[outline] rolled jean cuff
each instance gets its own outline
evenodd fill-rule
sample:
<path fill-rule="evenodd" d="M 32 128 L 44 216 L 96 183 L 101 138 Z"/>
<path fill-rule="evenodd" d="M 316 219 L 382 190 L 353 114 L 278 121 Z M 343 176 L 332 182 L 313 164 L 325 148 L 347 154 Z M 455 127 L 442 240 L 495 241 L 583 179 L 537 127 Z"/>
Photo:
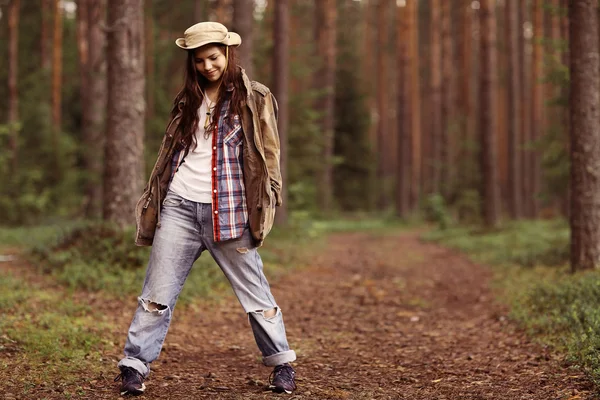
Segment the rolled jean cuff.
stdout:
<path fill-rule="evenodd" d="M 296 353 L 292 350 L 277 353 L 269 356 L 263 357 L 263 362 L 265 366 L 275 366 L 295 361 L 296 359 Z"/>
<path fill-rule="evenodd" d="M 139 372 L 144 378 L 147 378 L 150 372 L 148 366 L 141 361 L 133 357 L 126 357 L 121 359 L 117 366 L 120 368 L 127 367 L 132 368 Z"/>

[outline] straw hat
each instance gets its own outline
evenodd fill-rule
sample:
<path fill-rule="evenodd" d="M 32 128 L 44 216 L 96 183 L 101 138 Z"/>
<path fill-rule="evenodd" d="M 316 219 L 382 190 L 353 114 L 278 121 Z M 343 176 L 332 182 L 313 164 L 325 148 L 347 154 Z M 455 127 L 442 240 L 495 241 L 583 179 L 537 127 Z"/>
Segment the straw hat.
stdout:
<path fill-rule="evenodd" d="M 216 22 L 201 22 L 189 27 L 184 33 L 184 38 L 178 38 L 175 42 L 178 47 L 188 50 L 197 48 L 210 43 L 217 43 L 224 44 L 228 46 L 239 46 L 241 43 L 241 39 L 240 35 L 234 32 L 229 32 L 225 26 Z"/>

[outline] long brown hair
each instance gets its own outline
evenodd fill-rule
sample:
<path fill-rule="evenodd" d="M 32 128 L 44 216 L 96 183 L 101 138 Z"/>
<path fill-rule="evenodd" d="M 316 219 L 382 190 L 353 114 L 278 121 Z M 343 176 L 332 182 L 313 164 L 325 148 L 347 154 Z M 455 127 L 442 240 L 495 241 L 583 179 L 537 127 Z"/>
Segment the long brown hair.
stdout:
<path fill-rule="evenodd" d="M 179 111 L 179 103 L 183 101 L 182 115 L 179 125 L 181 133 L 181 141 L 187 153 L 191 147 L 195 147 L 196 142 L 195 135 L 199 123 L 198 110 L 202 103 L 205 90 L 208 80 L 195 69 L 195 49 L 187 51 L 187 58 L 184 83 L 183 87 L 175 98 L 173 108 L 171 112 L 171 117 L 175 117 Z M 219 44 L 215 44 L 228 59 L 227 66 L 221 78 L 221 82 L 218 91 L 218 98 L 212 113 L 211 124 L 206 130 L 207 134 L 212 133 L 218 122 L 216 117 L 221 118 L 220 112 L 224 101 L 230 99 L 228 116 L 240 115 L 245 100 L 246 92 L 235 48 Z"/>

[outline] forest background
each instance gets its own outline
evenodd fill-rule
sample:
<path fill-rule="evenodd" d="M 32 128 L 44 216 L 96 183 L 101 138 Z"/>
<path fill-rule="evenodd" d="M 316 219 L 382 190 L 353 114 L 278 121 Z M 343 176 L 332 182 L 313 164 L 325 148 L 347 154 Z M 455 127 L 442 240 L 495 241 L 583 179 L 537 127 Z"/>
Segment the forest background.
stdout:
<path fill-rule="evenodd" d="M 64 284 L 88 290 L 108 290 L 107 274 L 118 281 L 130 269 L 141 270 L 147 253 L 130 247 L 133 210 L 160 145 L 174 98 L 182 84 L 185 53 L 173 44 L 186 28 L 198 21 L 217 20 L 242 35 L 241 62 L 251 77 L 269 86 L 278 100 L 285 204 L 277 210 L 277 233 L 295 239 L 320 235 L 322 230 L 409 223 L 434 227 L 424 238 L 457 247 L 489 263 L 525 267 L 525 273 L 503 268 L 501 276 L 520 276 L 512 298 L 515 315 L 534 334 L 541 334 L 596 377 L 600 371 L 594 357 L 600 324 L 600 275 L 595 271 L 600 257 L 600 162 L 598 32 L 598 6 L 595 1 L 542 0 L 276 0 L 78 0 L 0 0 L 0 52 L 6 61 L 0 67 L 0 114 L 0 222 L 4 247 L 24 249 L 43 271 L 54 274 Z"/>

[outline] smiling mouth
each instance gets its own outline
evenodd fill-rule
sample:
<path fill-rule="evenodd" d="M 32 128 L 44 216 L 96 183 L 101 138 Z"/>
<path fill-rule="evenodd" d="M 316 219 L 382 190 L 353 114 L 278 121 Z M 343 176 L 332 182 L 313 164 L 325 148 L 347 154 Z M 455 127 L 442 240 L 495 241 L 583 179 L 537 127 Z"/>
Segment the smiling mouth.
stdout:
<path fill-rule="evenodd" d="M 210 72 L 205 73 L 209 76 L 215 75 L 217 71 L 212 71 Z"/>

